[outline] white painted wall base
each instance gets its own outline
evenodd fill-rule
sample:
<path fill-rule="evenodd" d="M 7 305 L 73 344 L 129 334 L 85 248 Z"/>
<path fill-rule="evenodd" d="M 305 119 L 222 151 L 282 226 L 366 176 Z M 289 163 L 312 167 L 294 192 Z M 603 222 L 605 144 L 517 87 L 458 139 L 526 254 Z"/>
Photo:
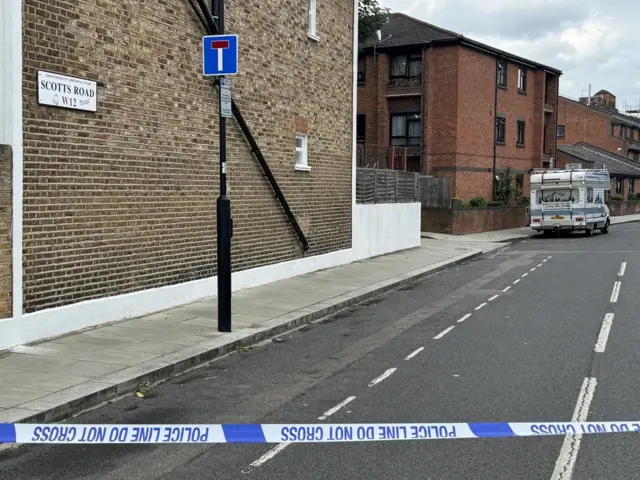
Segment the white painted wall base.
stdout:
<path fill-rule="evenodd" d="M 354 209 L 353 216 L 353 260 L 359 260 L 389 253 L 396 251 L 420 246 L 421 233 L 420 229 L 421 203 L 399 203 L 397 204 L 357 204 Z"/>
<path fill-rule="evenodd" d="M 0 350 L 119 320 L 135 317 L 196 301 L 214 295 L 217 290 L 217 277 L 116 296 L 82 302 L 66 306 L 23 315 L 22 319 L 0 320 Z M 258 286 L 371 257 L 420 245 L 420 204 L 379 204 L 375 205 L 356 205 L 353 214 L 354 248 L 234 273 L 232 280 L 232 286 L 234 291 Z"/>

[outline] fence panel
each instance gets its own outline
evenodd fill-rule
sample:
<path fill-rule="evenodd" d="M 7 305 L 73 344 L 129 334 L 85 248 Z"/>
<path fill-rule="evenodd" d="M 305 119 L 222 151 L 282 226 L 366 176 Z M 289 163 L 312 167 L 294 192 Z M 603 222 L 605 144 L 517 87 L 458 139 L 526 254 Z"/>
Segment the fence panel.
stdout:
<path fill-rule="evenodd" d="M 448 208 L 451 206 L 452 190 L 452 184 L 451 179 L 426 176 L 421 176 L 419 180 L 419 200 L 425 207 Z"/>
<path fill-rule="evenodd" d="M 419 202 L 419 174 L 414 172 L 407 172 L 392 170 L 361 168 L 357 168 L 356 183 L 356 199 L 357 203 L 402 203 Z"/>

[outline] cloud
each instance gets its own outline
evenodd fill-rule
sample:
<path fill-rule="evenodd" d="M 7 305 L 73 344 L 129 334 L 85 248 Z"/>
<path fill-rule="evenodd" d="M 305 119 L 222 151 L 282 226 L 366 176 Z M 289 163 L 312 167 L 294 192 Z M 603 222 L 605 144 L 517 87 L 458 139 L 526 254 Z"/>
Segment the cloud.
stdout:
<path fill-rule="evenodd" d="M 618 107 L 622 108 L 626 104 L 636 104 L 640 102 L 640 59 L 637 55 L 637 20 L 640 16 L 640 0 L 616 0 L 614 9 L 610 0 L 530 0 L 523 2 L 508 0 L 381 0 L 381 4 L 395 11 L 401 12 L 526 58 L 561 69 L 562 73 L 560 92 L 574 97 L 583 96 L 591 83 L 593 92 L 603 89 L 611 90 L 618 98 Z"/>

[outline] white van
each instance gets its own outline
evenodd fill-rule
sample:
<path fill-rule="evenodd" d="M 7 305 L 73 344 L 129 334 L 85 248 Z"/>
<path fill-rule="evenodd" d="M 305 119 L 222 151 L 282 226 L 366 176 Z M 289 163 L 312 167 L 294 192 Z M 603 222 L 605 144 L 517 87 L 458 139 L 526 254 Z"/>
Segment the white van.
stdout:
<path fill-rule="evenodd" d="M 610 213 L 605 201 L 607 193 L 610 189 L 610 176 L 607 170 L 585 169 L 563 170 L 550 169 L 548 170 L 534 170 L 531 176 L 531 184 L 530 205 L 531 227 L 535 230 L 548 234 L 554 231 L 584 231 L 588 237 L 598 228 L 603 233 L 607 233 L 610 225 Z"/>

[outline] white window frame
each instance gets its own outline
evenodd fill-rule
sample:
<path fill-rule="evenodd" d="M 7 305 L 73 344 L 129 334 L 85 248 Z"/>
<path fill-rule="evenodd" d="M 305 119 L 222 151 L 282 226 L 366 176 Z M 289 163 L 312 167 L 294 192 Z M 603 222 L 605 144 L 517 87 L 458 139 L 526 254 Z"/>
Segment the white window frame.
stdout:
<path fill-rule="evenodd" d="M 309 171 L 312 169 L 308 164 L 308 135 L 299 133 L 297 133 L 295 139 L 296 137 L 296 149 L 295 166 L 295 170 L 302 171 Z M 302 153 L 302 160 L 299 164 L 298 159 L 298 153 Z M 297 144 L 298 139 L 301 139 L 302 143 L 302 147 L 298 147 Z"/>
<path fill-rule="evenodd" d="M 308 0 L 308 37 L 316 41 L 320 40 L 317 34 L 317 0 Z"/>

